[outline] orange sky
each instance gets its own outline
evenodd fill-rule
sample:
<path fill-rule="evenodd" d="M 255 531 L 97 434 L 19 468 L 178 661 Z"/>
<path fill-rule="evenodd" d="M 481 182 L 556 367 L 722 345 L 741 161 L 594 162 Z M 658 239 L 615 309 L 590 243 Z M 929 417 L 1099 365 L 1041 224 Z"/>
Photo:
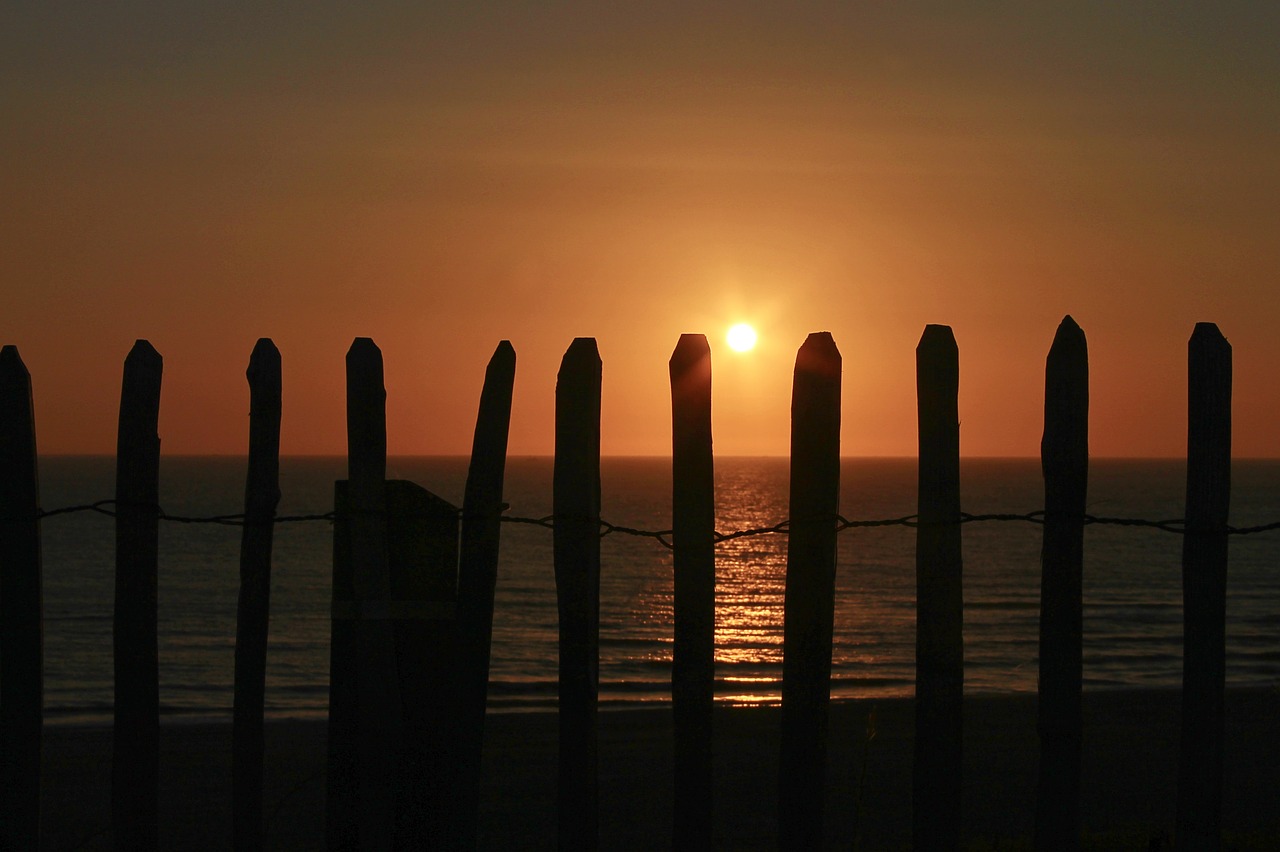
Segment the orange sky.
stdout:
<path fill-rule="evenodd" d="M 484 10 L 377 4 L 203 4 L 81 3 L 9 11 L 0 37 L 1 157 L 0 342 L 17 344 L 34 380 L 41 452 L 112 452 L 122 360 L 136 337 L 148 337 L 166 359 L 160 430 L 165 453 L 243 453 L 247 440 L 246 360 L 257 336 L 272 336 L 284 356 L 284 453 L 344 452 L 343 355 L 353 336 L 373 336 L 385 353 L 391 453 L 467 453 L 485 363 L 499 339 L 511 339 L 518 356 L 511 453 L 550 453 L 555 369 L 573 336 L 596 336 L 604 364 L 602 450 L 607 454 L 669 453 L 667 360 L 680 332 L 706 332 L 713 346 L 716 451 L 726 454 L 785 454 L 793 357 L 808 331 L 831 330 L 844 356 L 844 455 L 915 454 L 914 348 L 926 322 L 952 324 L 960 347 L 963 454 L 1036 455 L 1040 436 L 1044 357 L 1059 319 L 1070 312 L 1090 338 L 1093 454 L 1177 456 L 1185 450 L 1185 346 L 1195 321 L 1217 321 L 1235 349 L 1235 455 L 1279 456 L 1280 82 L 1280 14 L 1275 3 L 1062 4 L 1059 11 L 1008 3 L 996 13 L 954 9 L 959 4 L 880 4 L 860 12 L 818 2 L 778 12 L 747 5 L 626 4 L 605 12 L 593 4 L 489 4 Z M 729 351 L 723 331 L 743 319 L 757 325 L 762 344 L 748 355 Z"/>

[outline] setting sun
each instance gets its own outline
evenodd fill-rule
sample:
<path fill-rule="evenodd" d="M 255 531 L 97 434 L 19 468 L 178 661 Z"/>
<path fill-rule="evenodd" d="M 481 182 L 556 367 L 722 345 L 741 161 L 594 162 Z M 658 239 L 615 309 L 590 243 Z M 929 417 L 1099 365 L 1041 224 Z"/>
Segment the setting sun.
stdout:
<path fill-rule="evenodd" d="M 729 329 L 726 336 L 727 343 L 734 351 L 743 352 L 753 349 L 756 344 L 757 334 L 753 327 L 744 323 L 738 323 Z"/>

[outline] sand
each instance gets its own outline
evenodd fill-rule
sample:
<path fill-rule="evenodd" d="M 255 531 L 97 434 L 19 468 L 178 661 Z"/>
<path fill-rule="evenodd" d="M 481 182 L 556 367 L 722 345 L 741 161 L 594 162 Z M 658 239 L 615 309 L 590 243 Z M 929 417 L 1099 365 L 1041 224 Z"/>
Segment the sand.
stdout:
<path fill-rule="evenodd" d="M 1173 830 L 1180 697 L 1176 691 L 1130 691 L 1086 694 L 1082 811 L 1085 833 L 1102 848 L 1145 848 L 1151 835 Z M 1022 848 L 1032 832 L 1037 751 L 1034 695 L 967 698 L 964 772 L 965 836 L 974 848 Z M 602 711 L 600 729 L 601 849 L 669 849 L 671 820 L 671 716 L 669 708 Z M 556 717 L 552 712 L 491 714 L 486 731 L 481 849 L 555 848 Z M 162 729 L 161 846 L 166 849 L 230 849 L 230 724 L 170 724 Z M 1227 754 L 1223 814 L 1230 841 L 1241 849 L 1280 849 L 1280 689 L 1229 691 L 1227 703 Z M 778 708 L 724 708 L 716 717 L 716 844 L 725 849 L 775 849 Z M 48 849 L 109 849 L 110 730 L 104 727 L 53 725 L 45 729 L 44 838 Z M 306 850 L 323 848 L 325 723 L 316 720 L 268 722 L 266 790 L 269 848 Z M 912 705 L 908 699 L 874 701 L 877 733 L 865 753 L 866 769 L 861 801 L 863 850 L 910 847 Z M 849 849 L 853 838 L 857 779 L 863 765 L 868 701 L 833 703 L 826 821 L 828 848 Z"/>

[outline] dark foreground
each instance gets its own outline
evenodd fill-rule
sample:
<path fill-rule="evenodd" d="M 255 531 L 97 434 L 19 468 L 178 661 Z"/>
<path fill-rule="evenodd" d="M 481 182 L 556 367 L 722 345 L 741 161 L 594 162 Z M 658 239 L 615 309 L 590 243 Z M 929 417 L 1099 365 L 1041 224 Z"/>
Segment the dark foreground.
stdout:
<path fill-rule="evenodd" d="M 1180 696 L 1171 690 L 1086 694 L 1082 813 L 1089 848 L 1146 848 L 1150 836 L 1173 832 Z M 901 849 L 910 847 L 912 705 L 908 699 L 874 701 L 876 736 L 866 743 L 868 701 L 833 704 L 828 772 L 827 847 L 851 849 L 865 753 L 865 779 L 861 785 L 861 849 Z M 967 847 L 979 849 L 1026 849 L 1033 826 L 1037 750 L 1034 695 L 967 698 L 964 785 Z M 671 818 L 671 714 L 668 708 L 602 712 L 600 722 L 601 849 L 669 849 Z M 556 847 L 556 719 L 554 713 L 492 714 L 487 725 L 481 845 L 486 850 Z M 163 727 L 161 747 L 161 847 L 169 849 L 230 849 L 230 724 L 174 724 Z M 1230 691 L 1227 701 L 1227 760 L 1223 809 L 1230 848 L 1280 850 L 1280 689 Z M 778 714 L 777 708 L 721 708 L 716 719 L 716 843 L 726 849 L 775 848 Z M 109 849 L 110 730 L 102 727 L 49 726 L 45 739 L 44 844 L 47 849 Z M 306 850 L 323 848 L 325 722 L 283 721 L 267 724 L 268 848 Z"/>

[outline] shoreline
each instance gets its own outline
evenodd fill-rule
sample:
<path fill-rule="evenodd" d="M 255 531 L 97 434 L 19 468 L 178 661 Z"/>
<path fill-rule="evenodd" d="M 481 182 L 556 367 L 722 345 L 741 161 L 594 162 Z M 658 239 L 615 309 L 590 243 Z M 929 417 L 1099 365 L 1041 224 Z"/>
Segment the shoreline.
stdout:
<path fill-rule="evenodd" d="M 1092 836 L 1120 838 L 1132 848 L 1158 832 L 1173 834 L 1181 693 L 1174 689 L 1085 692 L 1081 814 L 1083 830 Z M 853 839 L 855 802 L 865 754 L 865 782 L 861 790 L 862 849 L 895 849 L 910 846 L 913 703 L 911 698 L 833 700 L 828 737 L 827 847 L 848 849 Z M 1038 742 L 1035 730 L 1035 694 L 965 696 L 964 838 L 1015 846 L 1033 829 Z M 647 849 L 670 846 L 672 716 L 669 702 L 657 707 L 608 709 L 599 716 L 600 848 Z M 487 716 L 481 802 L 481 849 L 556 847 L 557 716 L 555 711 L 495 712 Z M 778 706 L 717 707 L 715 718 L 715 834 L 717 848 L 776 849 Z M 161 726 L 161 848 L 230 849 L 230 722 L 166 722 Z M 46 725 L 42 817 L 45 849 L 108 849 L 111 737 L 110 725 Z M 1265 687 L 1227 690 L 1223 822 L 1247 850 L 1249 832 L 1263 832 L 1265 845 L 1280 840 L 1280 815 L 1274 808 L 1274 790 L 1280 789 L 1280 739 L 1273 727 L 1280 714 L 1280 689 Z M 265 793 L 268 849 L 322 848 L 327 721 L 320 719 L 267 720 Z M 876 735 L 866 743 L 867 713 L 874 705 Z"/>

